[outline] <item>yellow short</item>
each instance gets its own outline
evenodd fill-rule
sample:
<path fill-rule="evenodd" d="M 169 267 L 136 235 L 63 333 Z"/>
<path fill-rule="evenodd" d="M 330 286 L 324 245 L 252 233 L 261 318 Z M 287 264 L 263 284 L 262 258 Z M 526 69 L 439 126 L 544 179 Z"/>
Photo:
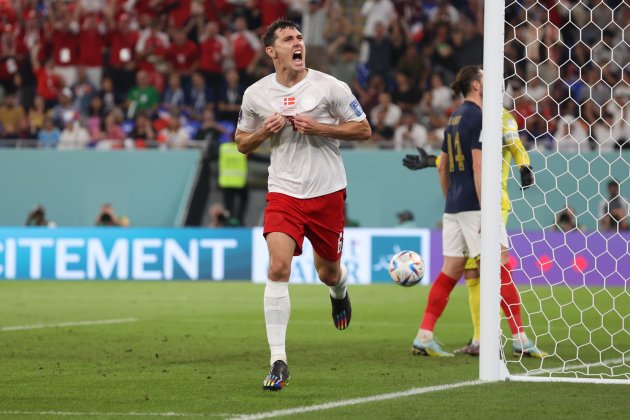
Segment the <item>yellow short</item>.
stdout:
<path fill-rule="evenodd" d="M 479 258 L 467 258 L 465 266 L 465 270 L 473 270 L 478 268 L 478 262 Z M 507 225 L 509 215 L 509 211 L 503 211 L 502 209 L 502 215 L 505 227 Z"/>

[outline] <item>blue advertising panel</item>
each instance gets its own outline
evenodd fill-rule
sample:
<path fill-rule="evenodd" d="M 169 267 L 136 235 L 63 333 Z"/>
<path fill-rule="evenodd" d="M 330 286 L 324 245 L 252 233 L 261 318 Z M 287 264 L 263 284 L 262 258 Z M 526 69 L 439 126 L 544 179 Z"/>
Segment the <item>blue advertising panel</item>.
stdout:
<path fill-rule="evenodd" d="M 0 228 L 0 280 L 13 279 L 53 279 L 76 280 L 108 279 L 129 280 L 221 280 L 226 279 L 249 280 L 251 275 L 252 248 L 251 229 L 114 228 Z"/>

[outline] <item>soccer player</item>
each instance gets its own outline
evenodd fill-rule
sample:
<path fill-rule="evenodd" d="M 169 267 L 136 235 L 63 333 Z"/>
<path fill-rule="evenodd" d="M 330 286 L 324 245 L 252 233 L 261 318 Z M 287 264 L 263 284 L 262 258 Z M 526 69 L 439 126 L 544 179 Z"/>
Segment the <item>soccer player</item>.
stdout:
<path fill-rule="evenodd" d="M 305 235 L 313 245 L 315 266 L 320 280 L 329 286 L 333 321 L 336 328 L 342 330 L 348 327 L 351 317 L 351 306 L 346 286 L 347 270 L 340 262 L 343 242 L 344 210 L 346 176 L 339 149 L 340 140 L 368 140 L 372 133 L 365 114 L 346 84 L 328 75 L 305 67 L 306 49 L 298 25 L 288 20 L 277 20 L 268 27 L 263 39 L 266 54 L 273 60 L 275 72 L 250 86 L 244 95 L 235 137 L 240 152 L 249 154 L 269 138 L 271 149 L 267 202 L 264 218 L 264 231 L 269 254 L 268 280 L 264 291 L 264 308 L 267 336 L 270 349 L 270 371 L 263 383 L 263 389 L 281 390 L 289 379 L 285 346 L 285 336 L 290 314 L 290 305 L 288 284 L 293 256 L 301 254 Z"/>
<path fill-rule="evenodd" d="M 528 338 L 523 329 L 520 310 L 520 297 L 510 275 L 511 270 L 507 248 L 503 245 L 501 256 L 502 267 L 501 272 L 501 294 L 502 298 L 501 305 L 507 317 L 514 341 L 513 348 L 514 354 L 541 358 L 548 354 L 538 349 Z M 511 208 L 507 187 L 507 181 L 510 170 L 510 163 L 513 157 L 520 169 L 521 177 L 521 185 L 523 189 L 528 188 L 534 183 L 534 179 L 529 157 L 518 136 L 518 127 L 514 117 L 504 108 L 503 113 L 503 165 L 502 188 L 502 212 L 505 225 Z M 475 356 L 479 354 L 480 319 L 479 274 L 477 261 L 473 258 L 467 258 L 464 273 L 469 293 L 469 302 L 474 329 L 473 337 L 469 344 L 455 351 L 455 353 L 463 353 Z M 403 160 L 403 165 L 413 170 L 439 166 L 441 157 L 429 155 L 422 149 L 418 149 L 418 155 L 407 155 Z M 507 243 L 507 237 L 502 240 Z"/>
<path fill-rule="evenodd" d="M 436 323 L 446 306 L 451 291 L 465 270 L 467 258 L 473 258 L 479 264 L 481 237 L 480 233 L 481 223 L 480 203 L 481 191 L 481 106 L 483 98 L 483 72 L 479 66 L 466 66 L 459 71 L 452 87 L 456 94 L 463 93 L 465 102 L 451 115 L 444 133 L 444 140 L 438 166 L 440 183 L 446 199 L 446 206 L 443 222 L 443 245 L 444 265 L 440 274 L 432 286 L 420 329 L 413 343 L 414 354 L 433 356 L 452 356 L 453 354 L 443 350 L 433 337 L 433 331 Z M 514 350 L 523 355 L 527 345 L 533 346 L 522 330 L 522 323 L 520 331 L 516 328 Z M 507 292 L 508 282 L 519 300 L 518 294 L 507 269 L 503 266 L 501 276 Z M 507 249 L 507 234 L 503 224 L 501 243 L 503 249 Z M 514 315 L 515 309 L 508 305 L 504 308 L 512 320 L 517 319 Z M 467 353 L 474 353 L 471 348 L 464 348 Z M 418 162 L 424 157 L 422 153 L 417 158 Z M 516 305 L 520 310 L 520 302 Z"/>

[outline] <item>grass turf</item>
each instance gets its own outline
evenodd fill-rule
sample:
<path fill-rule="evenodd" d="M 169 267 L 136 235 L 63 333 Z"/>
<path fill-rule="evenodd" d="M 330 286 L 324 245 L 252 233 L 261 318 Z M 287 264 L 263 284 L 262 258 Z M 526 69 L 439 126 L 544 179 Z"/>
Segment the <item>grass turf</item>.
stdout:
<path fill-rule="evenodd" d="M 268 354 L 262 309 L 262 286 L 239 282 L 1 282 L 0 287 L 0 327 L 135 317 L 137 322 L 0 332 L 0 418 L 40 418 L 44 412 L 60 417 L 61 413 L 83 413 L 73 417 L 121 418 L 136 413 L 165 413 L 198 414 L 218 418 L 284 409 L 472 380 L 478 376 L 478 359 L 467 356 L 444 359 L 414 357 L 409 350 L 425 304 L 428 288 L 417 287 L 408 289 L 387 285 L 352 287 L 353 320 L 348 331 L 335 331 L 330 315 L 330 306 L 325 286 L 291 286 L 292 313 L 287 336 L 287 349 L 291 374 L 290 386 L 278 393 L 263 392 L 260 387 L 268 369 Z M 630 410 L 627 385 L 512 383 L 487 384 L 301 414 L 300 418 L 346 417 L 359 418 L 452 418 L 456 417 L 563 418 L 624 417 Z M 578 347 L 585 362 L 598 361 L 598 350 L 610 347 L 610 335 L 589 346 L 579 346 L 582 332 L 576 326 L 592 322 L 585 318 L 595 305 L 607 323 L 619 328 L 628 314 L 627 291 L 607 298 L 598 293 L 577 293 L 558 288 L 529 290 L 522 293 L 537 331 L 543 331 L 540 345 L 569 359 Z M 435 331 L 447 350 L 461 346 L 469 337 L 471 331 L 465 287 L 458 286 Z M 627 352 L 630 345 L 627 331 L 613 336 L 615 347 Z M 541 366 L 538 360 L 522 360 L 514 368 Z M 611 318 L 610 305 L 614 300 L 616 312 L 627 311 Z M 544 367 L 561 365 L 557 358 L 550 358 Z M 577 303 L 564 305 L 573 294 Z M 552 339 L 562 343 L 555 349 Z M 562 313 L 563 325 L 556 319 Z M 542 302 L 536 304 L 534 293 Z"/>

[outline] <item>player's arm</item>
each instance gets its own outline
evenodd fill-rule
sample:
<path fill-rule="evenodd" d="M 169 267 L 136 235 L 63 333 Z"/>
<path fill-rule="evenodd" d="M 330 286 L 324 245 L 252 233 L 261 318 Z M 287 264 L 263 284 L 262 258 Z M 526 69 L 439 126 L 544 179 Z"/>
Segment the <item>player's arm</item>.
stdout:
<path fill-rule="evenodd" d="M 521 175 L 521 186 L 523 190 L 534 184 L 534 176 L 529 155 L 521 141 L 518 132 L 518 126 L 516 121 L 514 118 L 508 111 L 504 110 L 503 123 L 503 140 L 504 144 L 509 150 L 515 162 L 519 167 Z"/>
<path fill-rule="evenodd" d="M 444 152 L 442 152 L 438 159 L 439 159 L 438 170 L 438 176 L 441 188 L 442 188 L 444 198 L 446 199 L 448 190 L 450 186 L 450 180 L 449 169 L 447 166 L 448 159 L 448 155 Z"/>
<path fill-rule="evenodd" d="M 481 178 L 482 156 L 482 149 L 473 148 L 471 152 L 473 161 L 473 174 L 475 187 L 477 194 L 478 200 L 481 205 Z"/>
<path fill-rule="evenodd" d="M 273 115 L 265 119 L 261 125 L 256 130 L 249 132 L 237 128 L 235 134 L 235 140 L 239 152 L 246 154 L 251 152 L 258 148 L 267 138 L 274 134 L 276 134 L 286 125 L 287 121 L 285 117 L 275 112 Z"/>
<path fill-rule="evenodd" d="M 411 170 L 416 170 L 423 169 L 429 167 L 438 167 L 440 159 L 441 158 L 434 155 L 429 155 L 422 147 L 418 147 L 418 155 L 411 154 L 407 154 L 403 159 L 403 166 L 404 166 Z"/>
<path fill-rule="evenodd" d="M 310 117 L 302 115 L 298 115 L 293 118 L 294 127 L 297 131 L 304 134 L 324 137 L 328 137 L 341 140 L 351 140 L 362 141 L 369 140 L 372 133 L 370 125 L 366 118 L 361 121 L 349 121 L 336 125 L 321 123 Z"/>

